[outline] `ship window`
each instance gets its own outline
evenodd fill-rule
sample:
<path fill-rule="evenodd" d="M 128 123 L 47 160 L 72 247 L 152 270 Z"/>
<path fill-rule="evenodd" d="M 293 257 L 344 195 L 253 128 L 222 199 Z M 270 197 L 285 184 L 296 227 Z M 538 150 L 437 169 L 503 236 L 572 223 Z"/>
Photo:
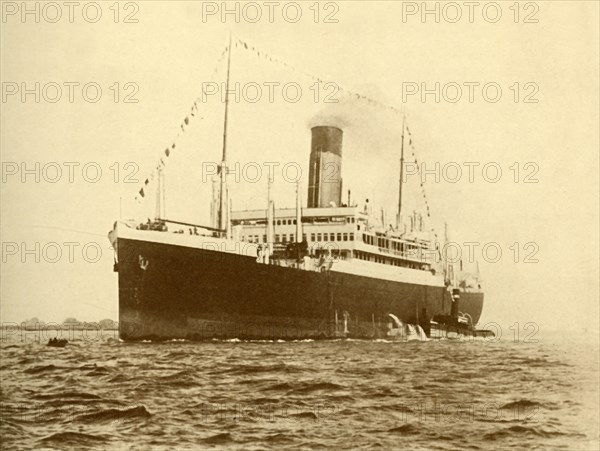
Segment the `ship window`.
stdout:
<path fill-rule="evenodd" d="M 265 235 L 263 235 L 263 243 L 266 243 L 267 241 L 267 236 Z"/>
<path fill-rule="evenodd" d="M 293 221 L 293 225 L 296 225 L 297 224 L 297 220 L 295 218 Z"/>
<path fill-rule="evenodd" d="M 294 234 L 291 234 L 290 237 L 290 242 L 294 242 Z"/>
<path fill-rule="evenodd" d="M 343 241 L 348 241 L 348 233 L 344 233 L 343 236 Z"/>
<path fill-rule="evenodd" d="M 311 241 L 315 241 L 315 234 L 313 233 L 311 233 Z"/>
<path fill-rule="evenodd" d="M 276 225 L 281 225 L 281 220 L 277 220 L 276 223 Z"/>
<path fill-rule="evenodd" d="M 354 241 L 354 233 L 350 233 L 349 236 L 350 241 Z"/>
<path fill-rule="evenodd" d="M 275 237 L 275 242 L 278 243 L 279 243 L 280 239 L 280 235 L 278 234 L 276 234 Z"/>
<path fill-rule="evenodd" d="M 342 233 L 337 233 L 337 241 L 342 241 Z"/>
<path fill-rule="evenodd" d="M 287 236 L 288 235 L 284 234 L 282 236 L 282 242 L 285 243 L 287 242 Z"/>
<path fill-rule="evenodd" d="M 303 241 L 306 242 L 307 240 L 307 234 L 303 234 Z"/>
<path fill-rule="evenodd" d="M 317 241 L 321 241 L 322 239 L 322 235 L 321 233 L 317 233 Z"/>

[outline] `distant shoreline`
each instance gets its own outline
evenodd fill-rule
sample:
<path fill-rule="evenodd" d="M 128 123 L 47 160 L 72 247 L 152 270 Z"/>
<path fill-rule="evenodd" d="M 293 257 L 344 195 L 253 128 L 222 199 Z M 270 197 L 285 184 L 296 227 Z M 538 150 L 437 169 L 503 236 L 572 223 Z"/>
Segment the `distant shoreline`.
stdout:
<path fill-rule="evenodd" d="M 68 325 L 52 323 L 39 323 L 34 326 L 30 325 L 24 326 L 23 323 L 3 323 L 0 327 L 1 330 L 16 329 L 20 329 L 28 331 L 45 330 L 72 330 L 76 331 L 91 330 L 119 330 L 118 324 L 113 326 L 101 326 L 97 323 L 88 323 L 80 325 Z"/>

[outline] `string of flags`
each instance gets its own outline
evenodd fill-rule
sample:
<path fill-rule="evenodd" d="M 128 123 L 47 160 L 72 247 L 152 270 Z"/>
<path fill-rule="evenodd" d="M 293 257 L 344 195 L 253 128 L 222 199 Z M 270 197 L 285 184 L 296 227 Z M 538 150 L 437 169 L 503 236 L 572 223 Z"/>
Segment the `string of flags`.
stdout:
<path fill-rule="evenodd" d="M 194 101 L 189 111 L 189 113 L 182 121 L 180 125 L 180 129 L 170 146 L 165 148 L 151 173 L 144 181 L 142 186 L 135 196 L 134 200 L 139 204 L 142 202 L 149 190 L 150 185 L 157 177 L 158 172 L 162 170 L 173 152 L 176 148 L 177 141 L 182 133 L 185 133 L 193 118 L 198 118 L 198 105 L 201 101 L 201 97 L 197 97 Z M 228 50 L 228 46 L 227 45 L 223 51 L 222 51 L 213 71 L 210 78 L 214 80 L 217 73 L 219 66 Z"/>
<path fill-rule="evenodd" d="M 135 197 L 135 199 L 139 204 L 145 196 L 151 183 L 157 178 L 158 171 L 162 170 L 166 165 L 165 159 L 169 159 L 176 147 L 176 143 L 181 133 L 184 133 L 191 122 L 191 118 L 196 118 L 198 114 L 198 104 L 206 96 L 206 92 L 203 92 L 201 97 L 195 99 L 190 109 L 189 114 L 185 117 L 180 125 L 181 130 L 174 139 L 172 144 L 164 150 L 155 167 L 149 176 L 145 180 L 141 188 Z M 241 39 L 235 38 L 234 47 L 249 51 L 259 57 L 293 71 L 298 72 L 318 83 L 322 84 L 327 82 L 314 74 L 297 68 L 290 64 L 266 52 L 262 51 Z M 394 113 L 405 118 L 404 113 L 394 106 L 387 105 L 369 97 L 337 85 L 339 91 L 357 100 L 365 102 L 368 104 Z M 220 55 L 211 74 L 211 80 L 215 79 L 221 64 L 229 50 L 229 46 L 225 46 Z M 406 126 L 409 137 L 409 145 L 418 173 L 420 170 L 410 129 Z M 425 191 L 423 181 L 420 182 L 421 193 L 426 207 L 427 217 L 431 217 L 430 212 L 430 208 Z"/>
<path fill-rule="evenodd" d="M 236 38 L 235 43 L 235 48 L 242 48 L 250 52 L 271 62 L 287 68 L 293 71 L 298 72 L 321 84 L 326 82 L 319 77 L 309 72 L 297 68 L 278 58 L 271 55 L 266 52 L 262 51 L 248 43 Z M 360 101 L 364 101 L 368 104 L 394 113 L 405 118 L 405 114 L 396 107 L 384 104 L 367 96 L 361 94 L 347 89 L 338 85 L 337 87 L 340 91 Z M 416 157 L 412 134 L 408 126 L 406 127 L 409 137 L 409 143 L 414 161 L 417 167 L 417 171 L 420 172 L 418 161 Z M 431 217 L 430 212 L 430 208 L 424 187 L 424 182 L 420 182 L 421 193 L 426 207 L 427 217 Z"/>
<path fill-rule="evenodd" d="M 236 38 L 235 43 L 235 48 L 243 48 L 243 49 L 253 53 L 257 56 L 271 62 L 287 68 L 293 71 L 300 73 L 318 83 L 322 84 L 327 82 L 316 75 L 312 73 L 299 69 L 292 65 L 266 52 L 260 50 L 248 43 Z M 403 117 L 404 113 L 394 106 L 387 105 L 369 97 L 354 91 L 349 90 L 336 84 L 339 91 L 358 100 L 363 101 L 371 105 L 387 110 L 391 111 Z"/>
<path fill-rule="evenodd" d="M 413 141 L 412 134 L 408 126 L 405 126 L 409 136 L 409 146 L 411 150 L 411 154 L 417 169 L 417 173 L 420 173 L 420 169 L 417 157 L 416 156 L 415 149 Z M 421 192 L 426 207 L 427 217 L 431 217 L 430 214 L 430 207 L 427 198 L 424 186 L 423 180 L 421 180 L 419 184 L 420 184 Z"/>
<path fill-rule="evenodd" d="M 413 142 L 412 135 L 408 126 L 406 126 L 406 130 L 408 133 L 408 145 L 410 149 L 411 154 L 417 168 L 417 174 L 422 170 L 419 166 L 419 160 L 417 160 L 417 156 L 415 152 L 415 146 Z M 427 194 L 425 194 L 425 185 L 422 180 L 418 183 L 421 188 L 421 194 L 425 203 L 425 207 L 427 210 L 427 217 L 430 218 L 431 216 L 430 212 L 429 203 L 427 200 Z"/>

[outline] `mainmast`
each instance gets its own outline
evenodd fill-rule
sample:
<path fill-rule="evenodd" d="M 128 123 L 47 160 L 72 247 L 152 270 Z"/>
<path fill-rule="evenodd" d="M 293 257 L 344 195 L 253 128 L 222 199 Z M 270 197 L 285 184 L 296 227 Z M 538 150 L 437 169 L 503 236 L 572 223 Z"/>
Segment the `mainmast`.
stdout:
<path fill-rule="evenodd" d="M 397 224 L 397 230 L 399 230 L 401 225 L 402 198 L 403 177 L 404 165 L 404 142 L 405 124 L 405 120 L 406 116 L 404 114 L 403 117 L 402 125 L 401 146 L 400 170 L 399 189 L 398 205 Z"/>
<path fill-rule="evenodd" d="M 220 194 L 219 205 L 218 228 L 222 230 L 226 230 L 226 234 L 229 235 L 229 223 L 228 214 L 229 210 L 227 196 L 227 140 L 228 118 L 229 96 L 230 69 L 231 65 L 232 39 L 231 33 L 230 32 L 228 51 L 227 73 L 226 84 L 224 121 L 223 142 L 222 158 L 220 170 Z"/>

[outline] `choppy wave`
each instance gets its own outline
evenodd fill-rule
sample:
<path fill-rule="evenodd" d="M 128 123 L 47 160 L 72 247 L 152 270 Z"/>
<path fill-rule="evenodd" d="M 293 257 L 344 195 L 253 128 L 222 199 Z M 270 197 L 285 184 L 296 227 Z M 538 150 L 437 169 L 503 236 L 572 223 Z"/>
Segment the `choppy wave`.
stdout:
<path fill-rule="evenodd" d="M 200 343 L 176 341 L 125 343 L 114 339 L 58 349 L 38 344 L 14 342 L 0 343 L 2 354 L 2 419 L 0 430 L 6 449 L 33 448 L 68 449 L 241 449 L 320 448 L 445 449 L 598 449 L 598 344 L 566 349 L 561 341 L 527 346 L 506 342 L 478 342 L 442 341 L 403 344 L 385 340 L 285 341 L 281 342 L 229 340 Z"/>
<path fill-rule="evenodd" d="M 78 421 L 91 423 L 100 422 L 106 422 L 130 420 L 140 418 L 149 418 L 151 415 L 144 406 L 137 406 L 126 409 L 108 409 L 88 414 L 84 414 L 77 417 L 73 420 Z"/>
<path fill-rule="evenodd" d="M 109 438 L 99 435 L 95 435 L 77 432 L 59 432 L 51 435 L 40 440 L 40 443 L 47 446 L 52 445 L 59 447 L 70 446 L 92 446 L 101 444 L 107 442 Z"/>

